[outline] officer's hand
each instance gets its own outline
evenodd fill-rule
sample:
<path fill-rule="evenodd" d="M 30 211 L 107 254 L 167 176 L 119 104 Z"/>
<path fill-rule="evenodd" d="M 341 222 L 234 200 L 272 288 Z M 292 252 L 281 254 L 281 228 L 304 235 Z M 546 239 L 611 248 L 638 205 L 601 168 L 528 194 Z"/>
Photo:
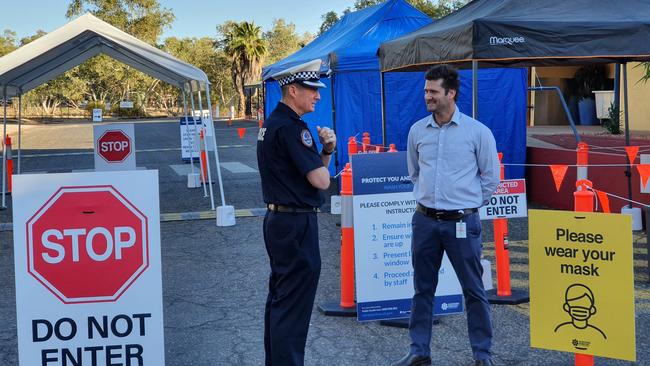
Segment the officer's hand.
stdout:
<path fill-rule="evenodd" d="M 320 126 L 317 126 L 317 130 L 319 137 L 321 143 L 326 151 L 330 151 L 330 152 L 334 150 L 336 146 L 336 136 L 333 130 L 329 128 L 325 127 L 321 128 Z"/>

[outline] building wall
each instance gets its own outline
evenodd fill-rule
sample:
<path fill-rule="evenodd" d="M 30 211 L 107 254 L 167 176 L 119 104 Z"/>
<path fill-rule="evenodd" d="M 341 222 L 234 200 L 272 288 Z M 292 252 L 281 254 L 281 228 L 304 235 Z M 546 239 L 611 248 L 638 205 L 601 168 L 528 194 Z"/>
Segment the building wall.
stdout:
<path fill-rule="evenodd" d="M 639 82 L 644 73 L 644 69 L 637 63 L 630 63 L 627 68 L 629 96 L 628 100 L 629 110 L 629 123 L 631 131 L 650 132 L 650 83 Z M 531 96 L 534 108 L 529 115 L 529 124 L 537 126 L 552 125 L 569 125 L 556 92 L 534 92 Z M 566 80 L 572 78 L 579 66 L 567 66 L 565 67 L 537 67 L 531 73 L 531 84 L 547 86 L 558 86 L 564 92 L 566 88 Z M 614 79 L 615 69 L 614 64 L 609 64 L 608 69 L 608 78 Z M 621 98 L 624 98 L 623 86 L 621 84 Z"/>
<path fill-rule="evenodd" d="M 631 63 L 627 65 L 629 97 L 628 99 L 629 111 L 629 121 L 630 131 L 641 131 L 645 132 L 650 131 L 650 81 L 646 83 L 639 81 L 644 74 L 644 68 L 638 63 Z M 623 89 L 621 84 L 621 96 L 623 99 Z"/>

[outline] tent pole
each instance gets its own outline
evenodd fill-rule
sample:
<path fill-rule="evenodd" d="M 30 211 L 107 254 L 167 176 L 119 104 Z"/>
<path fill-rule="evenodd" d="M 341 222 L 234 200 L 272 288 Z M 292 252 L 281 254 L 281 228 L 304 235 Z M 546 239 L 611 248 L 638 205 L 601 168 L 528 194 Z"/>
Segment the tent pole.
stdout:
<path fill-rule="evenodd" d="M 4 128 L 2 138 L 2 146 L 3 150 L 2 161 L 2 201 L 0 206 L 0 210 L 6 209 L 6 181 L 7 177 L 6 170 L 6 151 L 5 140 L 7 128 L 7 87 L 8 86 L 4 85 L 3 90 L 3 99 L 2 97 L 4 114 L 3 117 L 3 124 Z"/>
<path fill-rule="evenodd" d="M 627 64 L 626 62 L 622 64 L 623 72 L 624 97 L 625 131 L 625 136 L 626 146 L 630 146 L 630 137 L 628 115 L 629 117 L 628 108 L 628 91 Z M 631 204 L 632 196 L 631 168 L 631 160 L 626 170 L 626 174 L 628 182 L 628 196 L 629 202 L 628 207 L 632 209 L 632 202 Z"/>
<path fill-rule="evenodd" d="M 206 97 L 208 106 L 209 114 L 209 123 L 212 123 L 212 134 L 213 140 L 215 161 L 220 191 L 221 205 L 224 206 L 226 205 L 221 173 L 220 168 L 220 163 L 217 146 L 216 137 L 216 130 L 214 127 L 212 112 L 212 107 L 210 97 L 210 89 L 209 84 L 206 83 Z"/>
<path fill-rule="evenodd" d="M 472 116 L 474 119 L 478 119 L 478 60 L 472 60 Z"/>
<path fill-rule="evenodd" d="M 211 202 L 211 206 L 213 211 L 215 210 L 214 196 L 213 192 L 211 174 L 211 169 L 209 155 L 207 147 L 207 143 L 205 144 L 206 150 L 206 161 L 208 184 Z M 200 82 L 198 82 L 198 89 L 197 91 L 200 115 L 201 125 L 205 130 L 204 137 L 206 136 L 208 130 L 207 127 L 208 127 L 203 121 L 203 115 L 202 96 L 200 88 L 201 88 Z M 214 135 L 214 130 L 212 134 Z"/>
<path fill-rule="evenodd" d="M 620 111 L 620 89 L 621 85 L 620 82 L 621 64 L 616 62 L 615 67 L 614 89 L 614 101 L 613 99 L 614 106 L 616 110 Z M 619 123 L 620 125 L 620 120 Z"/>
<path fill-rule="evenodd" d="M 191 81 L 187 84 L 189 84 L 190 96 L 192 115 L 192 119 L 195 131 L 195 138 L 198 142 L 199 139 L 198 134 L 199 133 L 196 122 L 195 113 L 195 107 L 194 103 L 193 90 Z M 202 177 L 204 178 L 203 183 L 204 197 L 208 197 L 206 183 L 206 177 Z M 203 174 L 201 153 L 199 156 L 200 169 L 202 176 Z"/>
<path fill-rule="evenodd" d="M 17 162 L 17 174 L 21 174 L 21 150 L 22 148 L 21 143 L 22 133 L 21 135 L 22 125 L 22 92 L 18 96 L 19 101 L 18 118 L 18 141 Z"/>
<path fill-rule="evenodd" d="M 381 100 L 380 98 L 381 104 L 381 116 L 382 138 L 382 146 L 384 147 L 388 146 L 387 142 L 386 133 L 386 122 L 385 118 L 386 114 L 385 109 L 385 83 L 384 72 L 380 71 L 380 84 Z"/>
<path fill-rule="evenodd" d="M 331 80 L 330 91 L 332 103 L 332 129 L 334 130 L 335 134 L 337 133 L 336 126 L 336 106 L 335 101 L 334 84 L 335 86 L 334 78 L 336 74 L 333 74 L 331 78 L 329 79 Z M 339 169 L 339 165 L 338 152 L 334 154 L 335 166 L 335 173 L 338 173 Z M 328 168 L 329 171 L 329 167 L 325 167 Z"/>

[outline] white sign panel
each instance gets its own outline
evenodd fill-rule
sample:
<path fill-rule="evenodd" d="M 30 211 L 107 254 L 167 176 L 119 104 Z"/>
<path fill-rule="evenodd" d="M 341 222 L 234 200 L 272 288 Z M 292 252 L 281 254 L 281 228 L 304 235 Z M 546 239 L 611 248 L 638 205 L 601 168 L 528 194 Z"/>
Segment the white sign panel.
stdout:
<path fill-rule="evenodd" d="M 181 150 L 181 158 L 185 161 L 189 161 L 191 156 L 195 161 L 198 161 L 200 152 L 200 146 L 199 139 L 197 131 L 201 130 L 201 123 L 198 119 L 195 127 L 191 118 L 188 118 L 186 122 L 184 116 L 180 121 Z"/>
<path fill-rule="evenodd" d="M 119 108 L 127 109 L 131 109 L 135 106 L 134 105 L 133 101 L 121 101 L 119 105 L 121 107 Z"/>
<path fill-rule="evenodd" d="M 105 125 L 93 125 L 95 155 L 94 156 L 95 170 L 100 171 L 129 170 L 136 170 L 135 139 L 134 128 L 133 124 L 109 124 Z"/>
<path fill-rule="evenodd" d="M 165 365 L 164 356 L 158 177 L 158 171 L 130 171 L 52 174 L 16 175 L 13 193 L 14 247 L 19 365 Z"/>
<path fill-rule="evenodd" d="M 92 121 L 95 122 L 102 122 L 102 116 L 103 110 L 97 108 L 92 110 Z"/>
<path fill-rule="evenodd" d="M 497 187 L 488 204 L 480 208 L 480 218 L 483 220 L 489 220 L 497 218 L 510 218 L 527 217 L 527 203 L 525 179 L 515 179 L 513 180 L 502 180 Z"/>
<path fill-rule="evenodd" d="M 353 207 L 357 314 L 360 321 L 401 318 L 410 317 L 411 302 L 414 291 L 411 258 L 411 222 L 416 205 L 406 167 L 406 157 L 405 152 L 352 155 L 353 179 Z M 451 264 L 445 254 L 439 274 L 439 280 L 434 301 L 434 313 L 439 314 L 449 314 L 463 311 L 462 289 Z"/>

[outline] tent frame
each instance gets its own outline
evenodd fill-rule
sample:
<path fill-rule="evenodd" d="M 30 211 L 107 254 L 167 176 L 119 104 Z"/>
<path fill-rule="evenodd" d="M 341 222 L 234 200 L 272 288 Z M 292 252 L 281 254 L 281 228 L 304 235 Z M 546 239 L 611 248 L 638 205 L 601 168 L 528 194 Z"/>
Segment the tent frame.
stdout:
<path fill-rule="evenodd" d="M 98 54 L 105 54 L 114 59 L 179 88 L 183 96 L 185 120 L 188 118 L 185 97 L 188 90 L 192 103 L 192 116 L 196 132 L 196 120 L 194 116 L 194 89 L 196 88 L 202 118 L 202 102 L 201 89 L 205 90 L 210 124 L 206 126 L 211 132 L 222 206 L 226 205 L 224 193 L 210 97 L 210 82 L 203 71 L 172 56 L 120 30 L 88 13 L 72 21 L 60 28 L 2 57 L 3 65 L 0 69 L 0 88 L 2 92 L 3 110 L 2 161 L 2 186 L 0 210 L 6 209 L 7 169 L 6 165 L 7 155 L 5 140 L 7 133 L 7 102 L 11 97 L 18 96 L 18 155 L 17 174 L 21 174 L 22 112 L 22 95 L 32 89 L 55 78 Z M 212 180 L 208 161 L 208 182 L 210 190 L 211 209 L 215 210 L 214 196 L 212 190 Z"/>

